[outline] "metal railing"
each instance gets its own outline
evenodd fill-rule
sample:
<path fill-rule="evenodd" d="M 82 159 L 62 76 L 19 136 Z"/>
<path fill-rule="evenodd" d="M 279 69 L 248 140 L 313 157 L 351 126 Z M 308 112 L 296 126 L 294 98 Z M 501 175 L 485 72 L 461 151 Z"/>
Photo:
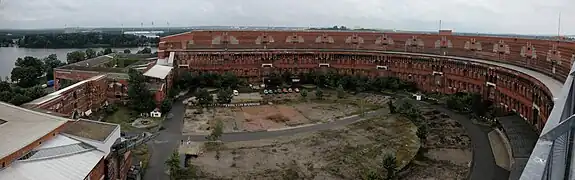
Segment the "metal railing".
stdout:
<path fill-rule="evenodd" d="M 565 82 L 562 90 L 560 96 L 556 97 L 555 104 L 530 157 L 521 175 L 520 180 L 575 180 L 575 162 L 573 145 L 575 132 L 575 89 L 574 85 L 575 67 L 574 63 Z"/>

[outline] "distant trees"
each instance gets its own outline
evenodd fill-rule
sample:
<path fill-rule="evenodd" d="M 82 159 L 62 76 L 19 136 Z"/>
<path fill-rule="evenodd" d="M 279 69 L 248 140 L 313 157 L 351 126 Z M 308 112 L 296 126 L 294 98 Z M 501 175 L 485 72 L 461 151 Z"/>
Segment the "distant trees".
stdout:
<path fill-rule="evenodd" d="M 72 64 L 78 62 L 86 60 L 86 53 L 83 51 L 75 51 L 67 53 L 67 58 L 66 56 L 67 62 L 68 64 Z"/>
<path fill-rule="evenodd" d="M 92 49 L 88 48 L 90 49 L 86 49 L 85 52 L 85 58 L 87 59 L 91 59 L 97 57 L 97 52 Z"/>
<path fill-rule="evenodd" d="M 32 48 L 82 48 L 105 47 L 139 47 L 149 45 L 153 45 L 158 44 L 159 38 L 148 38 L 144 36 L 141 36 L 122 34 L 94 33 L 69 33 L 65 34 L 38 34 L 25 36 L 17 43 L 19 47 Z"/>
<path fill-rule="evenodd" d="M 128 75 L 129 73 L 129 77 L 128 84 L 129 82 L 128 91 L 128 96 L 130 103 L 131 108 L 136 111 L 142 113 L 146 113 L 152 111 L 156 106 L 155 102 L 153 98 L 152 94 L 147 86 L 145 76 L 140 72 L 134 69 L 130 69 Z"/>

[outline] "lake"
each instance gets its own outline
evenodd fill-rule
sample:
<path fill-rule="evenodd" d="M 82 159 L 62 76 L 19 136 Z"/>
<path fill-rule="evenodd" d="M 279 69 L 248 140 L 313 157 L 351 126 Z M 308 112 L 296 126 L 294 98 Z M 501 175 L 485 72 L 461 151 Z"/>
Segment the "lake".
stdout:
<path fill-rule="evenodd" d="M 74 51 L 81 50 L 85 51 L 87 49 L 33 49 L 29 48 L 7 47 L 0 47 L 0 76 L 3 81 L 5 76 L 10 76 L 10 74 L 17 58 L 21 57 L 30 56 L 42 59 L 42 58 L 46 57 L 51 54 L 56 54 L 59 60 L 66 63 L 66 57 L 67 53 Z M 112 50 L 121 52 L 126 49 L 130 49 L 132 53 L 136 53 L 139 50 L 144 49 L 143 48 L 112 48 Z M 97 51 L 103 50 L 103 48 L 91 48 Z M 157 48 L 153 47 L 152 52 L 157 51 Z"/>

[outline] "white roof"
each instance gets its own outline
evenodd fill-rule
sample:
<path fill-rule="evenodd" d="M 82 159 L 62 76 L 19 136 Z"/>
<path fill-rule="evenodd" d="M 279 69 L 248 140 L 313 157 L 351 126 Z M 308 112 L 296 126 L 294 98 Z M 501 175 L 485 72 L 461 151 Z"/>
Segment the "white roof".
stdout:
<path fill-rule="evenodd" d="M 165 79 L 171 71 L 174 68 L 172 67 L 160 65 L 155 65 L 142 75 L 146 76 L 161 79 Z"/>
<path fill-rule="evenodd" d="M 66 123 L 69 119 L 30 110 L 5 103 L 0 102 L 0 158 L 3 158 L 21 149 L 48 134 L 52 131 Z"/>
<path fill-rule="evenodd" d="M 50 140 L 38 148 L 33 150 L 34 154 L 25 159 L 15 161 L 11 165 L 0 171 L 0 179 L 29 180 L 81 180 L 88 176 L 104 156 L 104 153 L 95 149 L 95 148 L 63 135 L 57 135 L 55 138 Z"/>

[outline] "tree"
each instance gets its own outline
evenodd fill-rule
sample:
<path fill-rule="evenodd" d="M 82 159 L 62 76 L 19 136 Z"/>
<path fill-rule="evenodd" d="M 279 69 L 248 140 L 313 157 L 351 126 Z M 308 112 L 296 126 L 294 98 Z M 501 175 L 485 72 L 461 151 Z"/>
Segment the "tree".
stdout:
<path fill-rule="evenodd" d="M 97 55 L 96 51 L 93 51 L 95 50 L 88 48 L 90 49 L 86 49 L 85 53 L 86 57 L 86 59 L 91 59 L 97 57 Z"/>
<path fill-rule="evenodd" d="M 28 97 L 21 94 L 16 94 L 10 101 L 11 104 L 16 105 L 18 106 L 23 104 L 32 100 L 32 99 Z"/>
<path fill-rule="evenodd" d="M 105 55 L 107 55 L 113 53 L 112 49 L 110 48 L 106 48 L 103 53 Z"/>
<path fill-rule="evenodd" d="M 207 138 L 208 140 L 212 141 L 216 141 L 220 140 L 221 137 L 223 133 L 223 122 L 220 120 L 218 118 L 212 126 L 212 130 L 210 134 Z"/>
<path fill-rule="evenodd" d="M 387 179 L 391 179 L 395 177 L 395 173 L 396 173 L 398 167 L 397 165 L 397 161 L 395 155 L 389 154 L 388 154 L 384 156 L 382 163 L 382 168 L 386 170 L 387 172 Z"/>
<path fill-rule="evenodd" d="M 426 142 L 426 138 L 428 133 L 428 129 L 427 124 L 423 123 L 418 127 L 416 134 L 422 143 L 422 144 Z"/>
<path fill-rule="evenodd" d="M 70 64 L 86 60 L 86 56 L 85 52 L 81 51 L 72 51 L 74 52 L 67 53 L 67 63 Z"/>
<path fill-rule="evenodd" d="M 213 103 L 213 96 L 205 89 L 202 89 L 198 90 L 196 98 L 197 98 L 198 102 L 201 106 L 204 106 Z"/>
<path fill-rule="evenodd" d="M 176 151 L 174 151 L 171 155 L 170 157 L 165 163 L 168 167 L 170 175 L 169 174 L 170 180 L 187 180 L 194 179 L 198 178 L 195 168 L 192 166 L 188 167 L 190 168 L 181 167 L 180 154 Z"/>
<path fill-rule="evenodd" d="M 301 97 L 305 100 L 308 94 L 307 90 L 306 89 L 302 89 L 300 92 Z"/>
<path fill-rule="evenodd" d="M 396 112 L 396 108 L 393 104 L 393 102 L 394 101 L 390 100 L 386 103 L 388 103 L 389 109 L 391 114 L 397 113 Z"/>
<path fill-rule="evenodd" d="M 47 57 L 43 59 L 45 72 L 46 72 L 46 79 L 49 80 L 53 80 L 53 69 L 62 66 L 66 64 L 57 59 L 58 58 L 56 54 L 52 54 Z"/>
<path fill-rule="evenodd" d="M 160 109 L 163 114 L 167 113 L 171 110 L 172 106 L 172 99 L 168 98 L 165 98 L 162 102 L 160 108 Z"/>
<path fill-rule="evenodd" d="M 217 102 L 220 104 L 225 104 L 230 103 L 233 97 L 233 93 L 231 89 L 227 88 L 225 89 L 221 89 L 218 91 L 217 98 Z"/>
<path fill-rule="evenodd" d="M 141 72 L 130 68 L 129 73 L 128 88 L 128 98 L 130 102 L 131 108 L 138 112 L 142 113 L 146 113 L 152 111 L 156 106 L 155 101 L 154 101 L 151 93 L 146 85 L 145 81 L 146 79 Z"/>
<path fill-rule="evenodd" d="M 323 91 L 319 88 L 317 88 L 315 94 L 317 99 L 321 100 L 322 98 L 323 100 Z"/>
<path fill-rule="evenodd" d="M 11 75 L 11 79 L 17 82 L 17 85 L 21 87 L 31 87 L 38 84 L 38 80 L 44 73 L 44 63 L 39 59 L 28 56 L 23 58 L 18 58 L 15 63 L 16 67 L 12 69 Z"/>
<path fill-rule="evenodd" d="M 178 172 L 181 168 L 181 165 L 180 156 L 178 152 L 174 150 L 168 160 L 166 160 L 165 164 L 168 166 L 170 175 L 170 179 L 173 180 L 177 179 L 178 175 L 177 171 Z"/>
<path fill-rule="evenodd" d="M 343 86 L 340 84 L 337 89 L 337 97 L 340 98 L 340 99 L 345 97 L 345 92 Z"/>
<path fill-rule="evenodd" d="M 123 52 L 123 53 L 128 54 L 132 53 L 131 52 L 131 50 L 127 49 L 126 48 Z"/>

